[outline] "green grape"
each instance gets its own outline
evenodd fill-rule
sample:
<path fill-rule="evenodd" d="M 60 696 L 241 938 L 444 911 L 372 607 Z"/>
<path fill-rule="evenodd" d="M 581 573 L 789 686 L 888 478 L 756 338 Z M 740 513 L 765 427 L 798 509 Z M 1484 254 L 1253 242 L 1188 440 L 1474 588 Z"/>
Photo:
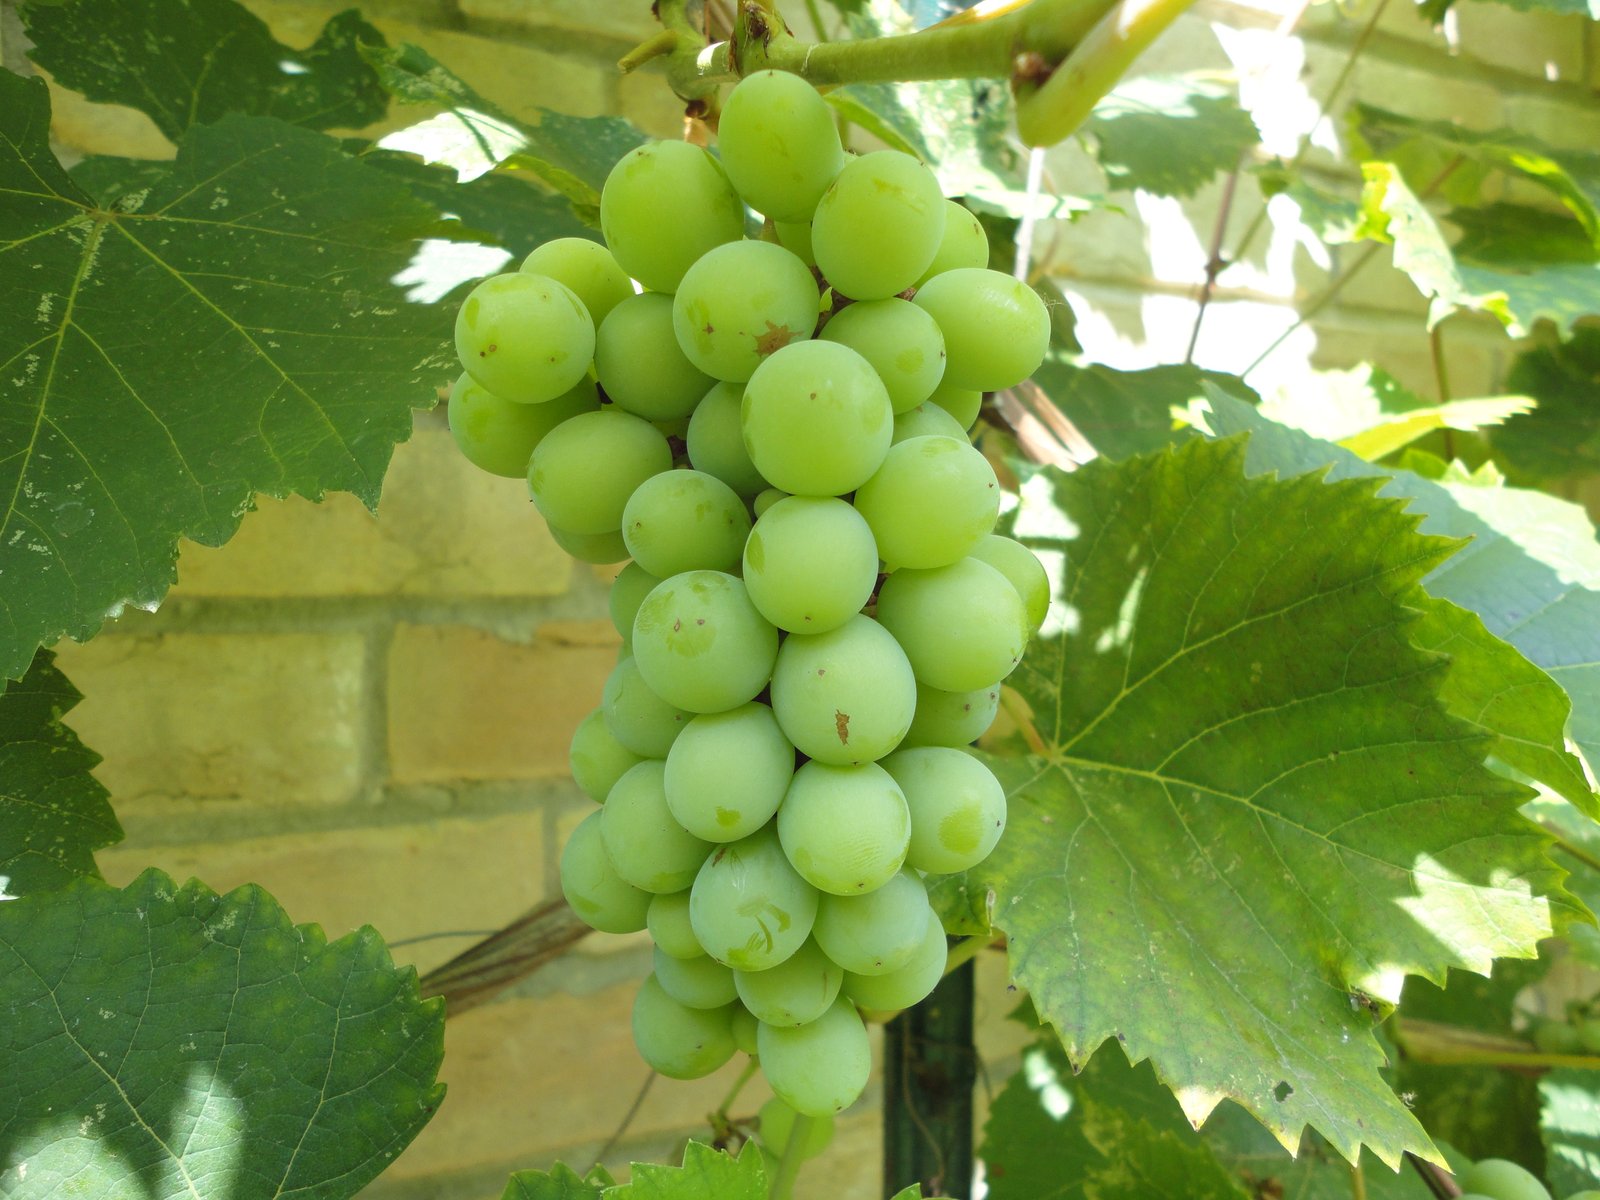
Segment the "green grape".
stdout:
<path fill-rule="evenodd" d="M 816 1021 L 786 1029 L 762 1023 L 758 1028 L 758 1047 L 763 1073 L 774 1092 L 799 1113 L 815 1117 L 831 1116 L 852 1104 L 865 1088 L 871 1069 L 870 1039 L 860 1016 L 849 1002 L 841 997 Z"/>
<path fill-rule="evenodd" d="M 993 392 L 1014 386 L 1030 376 L 1042 363 L 1050 338 L 1050 317 L 1043 301 L 1031 287 L 1006 274 L 984 268 L 956 268 L 932 278 L 917 291 L 913 302 L 931 314 L 944 334 L 947 359 L 944 381 L 954 387 Z"/>
<path fill-rule="evenodd" d="M 449 429 L 457 446 L 470 463 L 490 473 L 511 478 L 525 477 L 533 450 L 552 429 L 572 416 L 599 409 L 599 399 L 592 383 L 583 379 L 566 393 L 542 404 L 518 404 L 496 397 L 464 371 L 452 387 L 447 408 Z"/>
<path fill-rule="evenodd" d="M 732 1021 L 732 1034 L 737 1049 L 754 1058 L 758 1052 L 758 1020 L 741 1005 L 734 1005 Z"/>
<path fill-rule="evenodd" d="M 660 578 L 698 569 L 729 571 L 736 570 L 751 523 L 745 504 L 731 488 L 712 475 L 691 469 L 667 471 L 646 481 L 633 493 L 624 509 L 622 534 L 635 562 Z"/>
<path fill-rule="evenodd" d="M 692 719 L 674 744 L 666 760 L 665 784 L 668 803 L 677 821 L 695 835 L 711 842 L 731 842 L 751 835 L 772 819 L 783 799 L 794 770 L 794 747 L 784 736 L 770 708 L 760 703 L 749 703 L 725 712 L 701 715 Z"/>
<path fill-rule="evenodd" d="M 611 586 L 608 597 L 608 608 L 613 625 L 626 644 L 631 639 L 633 623 L 639 607 L 645 597 L 662 580 L 646 571 L 636 563 L 630 563 L 619 572 Z"/>
<path fill-rule="evenodd" d="M 945 221 L 939 246 L 932 261 L 916 282 L 918 288 L 936 275 L 958 268 L 985 268 L 989 262 L 989 247 L 987 237 L 978 218 L 957 201 L 946 199 L 945 204 Z"/>
<path fill-rule="evenodd" d="M 895 417 L 891 446 L 918 437 L 944 437 L 967 444 L 967 434 L 952 415 L 941 407 L 929 401 Z"/>
<path fill-rule="evenodd" d="M 597 331 L 594 357 L 597 379 L 608 397 L 620 408 L 651 421 L 669 422 L 689 416 L 714 381 L 685 356 L 673 329 L 673 298 L 649 291 L 622 301 L 605 319 Z"/>
<path fill-rule="evenodd" d="M 753 208 L 777 221 L 802 222 L 809 220 L 821 197 L 845 163 L 833 111 L 810 84 L 792 73 L 766 70 L 752 73 L 739 82 L 725 99 L 718 123 L 718 144 L 726 174 L 742 198 Z"/>
<path fill-rule="evenodd" d="M 1551 1200 L 1550 1193 L 1532 1173 L 1507 1159 L 1488 1158 L 1476 1162 L 1456 1175 L 1456 1182 L 1464 1193 L 1480 1192 L 1494 1200 Z"/>
<path fill-rule="evenodd" d="M 1582 1052 L 1583 1046 L 1576 1027 L 1566 1020 L 1540 1020 L 1531 1030 L 1531 1040 L 1541 1052 L 1557 1054 L 1577 1054 Z"/>
<path fill-rule="evenodd" d="M 765 515 L 766 511 L 779 501 L 788 497 L 791 494 L 778 489 L 768 487 L 757 494 L 752 502 L 752 509 L 757 519 Z"/>
<path fill-rule="evenodd" d="M 1007 810 L 1005 792 L 991 771 L 980 761 L 963 750 L 949 747 L 925 747 L 900 750 L 884 759 L 881 766 L 899 784 L 910 810 L 911 834 L 905 862 L 916 869 L 941 874 L 966 870 L 986 858 L 1004 830 Z"/>
<path fill-rule="evenodd" d="M 576 533 L 549 525 L 548 530 L 556 544 L 570 556 L 580 561 L 601 565 L 607 565 L 625 561 L 628 557 L 628 549 L 620 531 L 615 530 L 598 533 Z"/>
<path fill-rule="evenodd" d="M 781 1158 L 787 1146 L 797 1114 L 794 1109 L 777 1097 L 772 1097 L 758 1111 L 758 1125 L 763 1143 L 769 1151 Z M 822 1153 L 832 1141 L 835 1123 L 831 1115 L 812 1118 L 798 1153 L 802 1159 L 812 1158 Z"/>
<path fill-rule="evenodd" d="M 690 902 L 691 921 L 696 938 L 712 958 L 739 971 L 761 971 L 774 967 L 795 953 L 809 936 L 818 905 L 818 892 L 796 872 L 784 854 L 775 828 L 770 824 L 750 837 L 715 848 L 694 879 Z"/>
<path fill-rule="evenodd" d="M 893 778 L 874 762 L 844 768 L 813 760 L 798 768 L 778 813 L 777 828 L 785 853 L 799 874 L 822 892 L 837 895 L 858 895 L 878 889 L 896 874 L 905 861 L 911 834 L 911 818 L 906 799 Z"/>
<path fill-rule="evenodd" d="M 673 325 L 679 345 L 690 361 L 716 380 L 746 382 L 764 359 L 790 343 L 811 338 L 819 316 L 819 292 L 811 271 L 795 254 L 769 242 L 750 240 L 725 244 L 710 251 L 688 269 L 672 301 Z"/>
<path fill-rule="evenodd" d="M 1000 685 L 960 692 L 946 692 L 918 683 L 914 719 L 901 746 L 909 748 L 920 746 L 964 746 L 975 742 L 992 724 L 999 708 Z"/>
<path fill-rule="evenodd" d="M 783 730 L 796 747 L 812 759 L 838 766 L 868 763 L 890 752 L 902 741 L 915 710 L 915 677 L 904 652 L 882 625 L 859 614 L 834 631 L 810 636 L 790 636 L 783 644 L 772 673 L 772 707 Z"/>
<path fill-rule="evenodd" d="M 607 177 L 600 197 L 601 232 L 621 268 L 651 291 L 673 293 L 691 264 L 714 246 L 740 239 L 744 231 L 744 208 L 719 162 L 705 149 L 683 141 L 654 141 L 633 149 L 618 162 Z"/>
<path fill-rule="evenodd" d="M 762 1022 L 779 1027 L 795 1026 L 817 1019 L 831 1006 L 839 991 L 844 972 L 820 950 L 814 940 L 807 940 L 798 951 L 780 964 L 759 972 L 732 972 L 740 999 L 746 1008 Z"/>
<path fill-rule="evenodd" d="M 645 928 L 651 894 L 628 883 L 617 873 L 604 848 L 601 826 L 602 808 L 590 814 L 575 828 L 564 846 L 560 861 L 560 878 L 563 895 L 579 918 L 596 930 L 611 933 L 630 933 Z"/>
<path fill-rule="evenodd" d="M 599 243 L 582 237 L 565 237 L 546 241 L 529 254 L 520 267 L 521 272 L 545 275 L 567 286 L 581 301 L 597 329 L 614 306 L 635 294 L 632 282 L 606 247 Z"/>
<path fill-rule="evenodd" d="M 1015 589 L 1023 602 L 1030 631 L 1036 633 L 1043 623 L 1050 604 L 1050 581 L 1043 565 L 1032 551 L 1014 539 L 995 534 L 988 534 L 971 549 L 970 556 L 988 564 L 1005 576 Z"/>
<path fill-rule="evenodd" d="M 735 1048 L 732 1034 L 733 1004 L 713 1009 L 690 1008 L 673 999 L 652 974 L 646 977 L 636 997 L 632 1012 L 632 1034 L 641 1056 L 650 1067 L 667 1077 L 682 1080 L 700 1078 L 713 1072 L 731 1059 Z"/>
<path fill-rule="evenodd" d="M 690 719 L 689 713 L 663 700 L 646 682 L 634 657 L 624 656 L 607 678 L 603 693 L 602 708 L 608 730 L 619 744 L 643 758 L 663 759 Z"/>
<path fill-rule="evenodd" d="M 690 959 L 702 957 L 706 953 L 694 935 L 689 913 L 689 889 L 676 892 L 654 894 L 649 903 L 646 919 L 646 927 L 658 950 L 675 958 Z"/>
<path fill-rule="evenodd" d="M 596 708 L 582 720 L 573 735 L 569 749 L 569 765 L 572 776 L 585 793 L 602 805 L 611 788 L 622 774 L 642 760 L 642 756 L 634 753 L 615 738 L 606 722 L 604 710 Z"/>
<path fill-rule="evenodd" d="M 877 619 L 902 647 L 919 682 L 946 691 L 967 691 L 989 686 L 1008 675 L 1020 660 L 1028 638 L 1027 614 L 1015 589 L 1003 575 L 978 559 L 966 558 L 947 566 L 925 570 L 899 570 L 888 577 L 879 589 Z"/>
<path fill-rule="evenodd" d="M 713 847 L 682 829 L 671 816 L 662 785 L 663 763 L 648 759 L 627 771 L 613 786 L 601 811 L 601 830 L 606 852 L 618 874 L 631 884 L 651 893 L 674 892 L 688 888 Z"/>
<path fill-rule="evenodd" d="M 672 453 L 665 437 L 643 420 L 613 407 L 572 417 L 550 432 L 534 450 L 529 466 L 529 487 L 535 505 L 551 526 L 576 533 L 595 534 L 619 531 L 627 499 L 642 481 L 672 467 Z"/>
<path fill-rule="evenodd" d="M 636 615 L 632 643 L 641 674 L 652 689 L 678 707 L 701 713 L 726 711 L 748 702 L 763 690 L 771 675 L 777 652 L 777 630 L 757 612 L 740 580 L 721 572 L 698 570 L 676 575 L 664 581 L 647 596 Z"/>
<path fill-rule="evenodd" d="M 796 495 L 834 496 L 853 491 L 877 469 L 887 452 L 892 434 L 893 413 L 886 390 L 869 363 L 852 349 L 831 342 L 811 340 L 792 344 L 765 359 L 749 380 L 741 403 L 744 441 L 758 472 L 776 487 Z"/>
<path fill-rule="evenodd" d="M 927 923 L 937 920 L 930 908 L 924 883 L 913 871 L 903 869 L 875 891 L 856 896 L 823 895 L 820 900 L 812 935 L 824 953 L 846 971 L 860 975 L 879 975 L 904 967 L 924 943 Z"/>
<path fill-rule="evenodd" d="M 553 399 L 575 387 L 585 377 L 594 354 L 594 327 L 587 311 L 573 291 L 547 276 L 517 273 L 492 276 L 477 285 L 466 297 L 455 319 L 456 352 L 465 370 L 485 388 L 506 401 L 538 404 Z"/>
<path fill-rule="evenodd" d="M 689 1007 L 703 1009 L 719 1008 L 733 1002 L 737 996 L 734 971 L 703 954 L 692 958 L 677 958 L 667 954 L 658 946 L 654 951 L 654 973 L 657 980 L 670 997 Z"/>
<path fill-rule="evenodd" d="M 694 468 L 719 478 L 741 496 L 754 496 L 768 486 L 751 460 L 743 440 L 740 412 L 744 388 L 741 383 L 719 382 L 710 389 L 695 408 L 686 432 L 687 454 Z"/>
<path fill-rule="evenodd" d="M 875 1012 L 893 1012 L 908 1008 L 926 998 L 942 978 L 948 960 L 948 945 L 944 929 L 937 916 L 930 916 L 921 941 L 909 959 L 901 966 L 891 971 L 867 975 L 846 972 L 842 992 L 863 1009 Z"/>
<path fill-rule="evenodd" d="M 927 312 L 904 299 L 892 298 L 851 304 L 834 315 L 823 328 L 820 338 L 851 347 L 867 359 L 882 380 L 896 414 L 907 412 L 926 400 L 938 385 L 944 372 L 944 338 L 939 326 Z"/>
<path fill-rule="evenodd" d="M 812 247 L 810 222 L 795 223 L 775 221 L 773 227 L 779 244 L 802 260 L 809 268 L 816 265 L 814 252 Z"/>
<path fill-rule="evenodd" d="M 1579 1044 L 1583 1049 L 1591 1053 L 1600 1053 L 1600 1020 L 1591 1017 L 1578 1020 L 1575 1026 Z"/>
<path fill-rule="evenodd" d="M 867 154 L 847 163 L 821 198 L 812 220 L 812 244 L 819 269 L 835 290 L 855 300 L 885 299 L 910 288 L 930 265 L 941 242 L 946 206 L 936 177 L 916 159 L 896 151 L 886 150 Z"/>
<path fill-rule="evenodd" d="M 878 471 L 857 490 L 854 503 L 872 531 L 880 555 L 890 570 L 906 567 L 921 569 L 947 566 L 966 556 L 992 529 L 999 513 L 1000 489 L 995 473 L 982 453 L 963 440 L 935 436 L 912 438 L 891 447 Z"/>
<path fill-rule="evenodd" d="M 849 504 L 836 498 L 788 496 L 763 511 L 743 546 L 743 578 L 751 600 L 766 619 L 785 631 L 807 634 L 823 633 L 847 623 L 866 604 L 877 583 L 879 554 L 866 519 Z"/>
<path fill-rule="evenodd" d="M 942 408 L 954 418 L 964 431 L 970 430 L 976 421 L 981 410 L 983 395 L 981 391 L 956 387 L 943 380 L 929 397 L 928 402 Z"/>

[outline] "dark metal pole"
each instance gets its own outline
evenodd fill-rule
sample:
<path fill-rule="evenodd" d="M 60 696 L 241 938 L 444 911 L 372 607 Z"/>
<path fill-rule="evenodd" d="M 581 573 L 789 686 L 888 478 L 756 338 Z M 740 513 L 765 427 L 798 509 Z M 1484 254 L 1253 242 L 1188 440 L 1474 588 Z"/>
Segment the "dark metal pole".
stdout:
<path fill-rule="evenodd" d="M 974 964 L 970 960 L 943 978 L 929 998 L 886 1024 L 884 1048 L 884 1193 L 890 1196 L 913 1183 L 921 1183 L 924 1195 L 970 1200 L 973 1171 L 973 1092 L 977 1069 L 973 1033 Z"/>

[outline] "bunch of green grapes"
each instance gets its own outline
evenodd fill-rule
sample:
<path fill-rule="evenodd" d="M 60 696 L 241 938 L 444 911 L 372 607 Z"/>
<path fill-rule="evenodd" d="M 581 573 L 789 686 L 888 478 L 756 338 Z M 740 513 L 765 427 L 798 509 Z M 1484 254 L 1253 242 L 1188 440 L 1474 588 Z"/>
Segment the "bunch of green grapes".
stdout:
<path fill-rule="evenodd" d="M 1488 1158 L 1466 1164 L 1455 1173 L 1455 1181 L 1462 1190 L 1461 1200 L 1552 1200 L 1551 1193 L 1538 1178 L 1524 1168 L 1508 1160 L 1495 1158 Z M 1600 1200 L 1600 1191 L 1584 1190 L 1567 1196 L 1563 1200 Z"/>
<path fill-rule="evenodd" d="M 560 862 L 564 893 L 578 914 L 599 931 L 651 931 L 656 961 L 634 1004 L 633 1033 L 644 1059 L 675 1079 L 706 1075 L 739 1051 L 756 1056 L 775 1093 L 796 1113 L 831 1116 L 861 1095 L 871 1064 L 863 1014 L 895 1012 L 923 1000 L 946 970 L 947 934 L 929 903 L 925 876 L 968 870 L 987 857 L 1005 827 L 1006 801 L 997 779 L 967 748 L 995 718 L 1001 685 L 1044 618 L 1051 590 L 1041 563 L 1020 543 L 993 533 L 1002 498 L 994 470 L 968 439 L 983 393 L 1017 385 L 1042 362 L 1050 326 L 1040 297 L 1010 276 L 988 269 L 985 235 L 921 162 L 892 150 L 847 157 L 821 97 L 797 76 L 763 71 L 735 87 L 720 117 L 720 157 L 689 143 L 651 143 L 626 154 L 605 181 L 599 213 L 606 245 L 565 238 L 539 247 L 518 272 L 485 280 L 464 301 L 455 331 L 464 372 L 450 397 L 450 426 L 464 454 L 487 470 L 527 477 L 533 500 L 561 545 L 586 562 L 621 563 L 609 604 L 625 646 L 598 709 L 583 720 L 570 747 L 573 777 L 600 806 L 571 835 Z M 764 238 L 746 238 L 747 205 L 766 219 Z"/>

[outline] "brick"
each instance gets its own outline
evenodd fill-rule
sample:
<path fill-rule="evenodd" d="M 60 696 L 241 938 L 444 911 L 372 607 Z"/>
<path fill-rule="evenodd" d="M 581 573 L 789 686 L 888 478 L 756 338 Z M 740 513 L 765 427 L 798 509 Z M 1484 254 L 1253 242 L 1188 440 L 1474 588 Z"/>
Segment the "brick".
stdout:
<path fill-rule="evenodd" d="M 1487 81 L 1480 82 L 1430 71 L 1425 64 L 1367 55 L 1357 61 L 1345 90 L 1345 97 L 1398 98 L 1394 106 L 1408 116 L 1419 119 L 1452 121 L 1471 129 L 1493 129 L 1507 122 L 1509 115 L 1499 87 Z M 1341 63 L 1348 52 L 1341 49 L 1338 56 Z M 1324 77 L 1332 80 L 1331 72 Z"/>
<path fill-rule="evenodd" d="M 478 818 L 453 818 L 428 823 L 286 834 L 224 843 L 171 845 L 121 845 L 96 857 L 108 880 L 120 886 L 153 865 L 181 880 L 196 876 L 220 893 L 249 882 L 266 887 L 297 923 L 318 922 L 331 939 L 369 923 L 390 941 L 451 930 L 496 930 L 542 900 L 543 821 L 539 811 Z M 394 950 L 395 961 L 425 970 L 446 961 L 472 943 L 472 937 L 424 941 Z"/>
<path fill-rule="evenodd" d="M 606 620 L 584 623 L 559 622 L 543 628 L 530 644 L 519 644 L 467 626 L 399 626 L 390 654 L 389 737 L 392 778 L 397 783 L 564 777 L 567 772 L 567 744 L 580 719 L 599 702 L 605 678 L 615 664 L 618 639 Z"/>
<path fill-rule="evenodd" d="M 328 804 L 349 799 L 359 786 L 367 714 L 364 699 L 365 647 L 361 634 L 222 634 L 105 635 L 82 646 L 59 646 L 60 664 L 87 698 L 72 713 L 73 728 L 105 758 L 96 772 L 121 807 L 179 800 L 247 800 L 254 804 Z"/>
<path fill-rule="evenodd" d="M 1587 22 L 1582 16 L 1540 12 L 1518 11 L 1505 6 L 1488 4 L 1463 4 L 1454 11 L 1464 54 L 1503 70 L 1514 71 L 1541 79 L 1556 79 L 1577 82 L 1584 78 L 1583 35 Z"/>
<path fill-rule="evenodd" d="M 1512 95 L 1506 102 L 1506 123 L 1520 133 L 1543 141 L 1554 147 L 1590 150 L 1600 142 L 1600 108 L 1591 101 L 1586 104 L 1574 104 L 1566 100 L 1530 94 Z"/>
<path fill-rule="evenodd" d="M 362 596 L 403 595 L 516 597 L 557 595 L 566 591 L 572 579 L 572 561 L 554 542 L 519 480 L 492 476 L 473 467 L 457 451 L 447 430 L 423 429 L 395 450 L 376 518 L 349 494 L 329 495 L 321 504 L 294 497 L 284 500 L 260 499 L 258 510 L 246 516 L 234 538 L 218 549 L 184 542 L 174 596 Z"/>
<path fill-rule="evenodd" d="M 618 111 L 651 137 L 677 139 L 683 136 L 684 102 L 671 91 L 664 78 L 657 70 L 643 69 L 617 78 L 614 83 Z"/>

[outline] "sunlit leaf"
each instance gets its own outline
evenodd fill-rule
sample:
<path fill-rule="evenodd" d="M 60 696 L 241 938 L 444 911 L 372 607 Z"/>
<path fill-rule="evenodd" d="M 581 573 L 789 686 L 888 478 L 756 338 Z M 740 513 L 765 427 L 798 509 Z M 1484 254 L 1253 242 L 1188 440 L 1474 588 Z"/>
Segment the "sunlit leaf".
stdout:
<path fill-rule="evenodd" d="M 1096 157 L 1114 188 L 1137 188 L 1160 195 L 1190 196 L 1219 173 L 1236 169 L 1246 151 L 1259 141 L 1259 133 L 1250 115 L 1240 106 L 1235 88 L 1205 74 L 1138 76 L 1123 80 L 1096 105 L 1083 128 L 1093 139 Z"/>

